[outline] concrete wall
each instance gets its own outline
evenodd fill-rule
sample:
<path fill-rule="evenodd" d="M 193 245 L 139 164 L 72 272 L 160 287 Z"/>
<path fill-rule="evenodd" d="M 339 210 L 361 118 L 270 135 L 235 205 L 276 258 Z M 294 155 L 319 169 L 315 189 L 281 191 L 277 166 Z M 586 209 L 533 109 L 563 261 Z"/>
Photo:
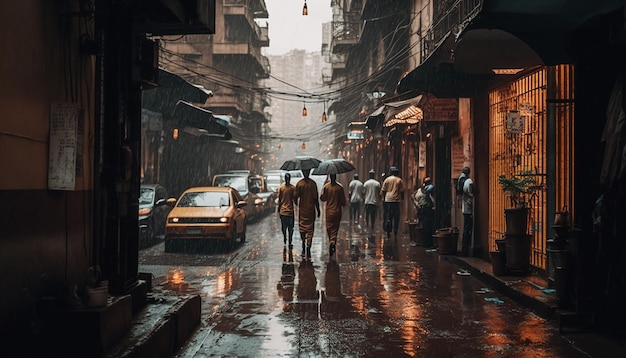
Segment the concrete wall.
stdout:
<path fill-rule="evenodd" d="M 44 294 L 59 295 L 63 285 L 80 285 L 86 276 L 92 250 L 92 153 L 90 140 L 93 136 L 94 75 L 95 56 L 79 54 L 79 35 L 94 23 L 71 13 L 76 11 L 76 1 L 25 0 L 17 2 L 0 2 L 0 11 L 0 118 L 0 253 L 0 286 L 2 290 L 0 297 L 0 323 L 20 320 L 22 313 Z M 68 191 L 48 190 L 50 107 L 52 102 L 72 102 L 84 109 L 85 117 L 82 175 L 77 176 L 75 190 Z M 3 324 L 3 329 L 17 327 Z"/>

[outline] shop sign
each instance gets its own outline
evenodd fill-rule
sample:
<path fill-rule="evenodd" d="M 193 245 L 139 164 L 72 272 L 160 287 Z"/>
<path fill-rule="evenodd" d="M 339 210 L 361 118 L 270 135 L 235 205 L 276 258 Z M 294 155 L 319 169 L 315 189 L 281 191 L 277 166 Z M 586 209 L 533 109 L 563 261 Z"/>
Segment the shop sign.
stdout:
<path fill-rule="evenodd" d="M 437 98 L 429 95 L 425 102 L 424 101 L 420 102 L 420 107 L 423 111 L 424 120 L 429 122 L 438 121 L 458 121 L 459 113 L 458 99 L 452 98 Z"/>
<path fill-rule="evenodd" d="M 506 128 L 507 132 L 512 133 L 523 133 L 525 121 L 525 117 L 521 115 L 519 111 L 508 111 L 506 119 Z"/>
<path fill-rule="evenodd" d="M 351 129 L 347 134 L 347 138 L 350 140 L 364 139 L 364 130 L 362 129 Z"/>

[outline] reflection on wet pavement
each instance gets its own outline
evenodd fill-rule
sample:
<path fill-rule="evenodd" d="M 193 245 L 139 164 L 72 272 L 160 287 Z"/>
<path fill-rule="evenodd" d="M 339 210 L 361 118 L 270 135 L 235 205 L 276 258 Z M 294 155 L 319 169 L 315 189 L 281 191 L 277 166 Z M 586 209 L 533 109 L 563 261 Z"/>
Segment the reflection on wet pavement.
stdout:
<path fill-rule="evenodd" d="M 278 217 L 270 215 L 259 222 L 248 226 L 247 243 L 230 251 L 218 252 L 207 256 L 188 254 L 165 254 L 157 247 L 142 253 L 140 270 L 154 272 L 154 292 L 161 294 L 201 294 L 203 301 L 203 318 L 199 331 L 176 357 L 277 357 L 382 357 L 581 357 L 581 353 L 573 349 L 549 323 L 498 294 L 473 277 L 456 274 L 460 269 L 439 255 L 411 245 L 408 235 L 388 238 L 378 229 L 368 230 L 356 224 L 342 223 L 335 258 L 329 260 L 327 240 L 322 220 L 317 220 L 311 261 L 302 261 L 299 236 L 296 229 L 293 251 L 283 247 Z"/>

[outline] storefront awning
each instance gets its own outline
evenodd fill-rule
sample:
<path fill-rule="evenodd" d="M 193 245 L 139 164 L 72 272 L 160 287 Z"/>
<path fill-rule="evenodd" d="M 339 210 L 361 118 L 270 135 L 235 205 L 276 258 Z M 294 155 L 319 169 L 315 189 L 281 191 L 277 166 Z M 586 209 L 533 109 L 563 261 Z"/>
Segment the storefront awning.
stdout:
<path fill-rule="evenodd" d="M 176 105 L 172 117 L 178 127 L 187 128 L 186 131 L 192 134 L 200 136 L 214 137 L 217 139 L 231 139 L 231 135 L 228 128 L 217 121 L 210 111 L 206 110 L 184 101 L 179 101 Z"/>
<path fill-rule="evenodd" d="M 608 13 L 626 5 L 626 0 L 599 1 L 579 0 L 557 1 L 533 0 L 522 1 L 500 0 L 484 0 L 482 7 L 463 30 L 459 36 L 454 53 L 456 70 L 470 73 L 490 73 L 495 69 L 521 69 L 539 65 L 553 65 L 573 62 L 568 52 L 575 30 L 582 27 L 595 16 Z"/>
<path fill-rule="evenodd" d="M 372 130 L 375 128 L 378 122 L 381 122 L 383 127 L 389 127 L 398 124 L 415 124 L 423 119 L 423 112 L 418 106 L 422 98 L 422 94 L 418 96 L 404 100 L 392 102 L 388 102 L 379 107 L 371 114 L 367 118 L 365 122 L 357 122 Z"/>

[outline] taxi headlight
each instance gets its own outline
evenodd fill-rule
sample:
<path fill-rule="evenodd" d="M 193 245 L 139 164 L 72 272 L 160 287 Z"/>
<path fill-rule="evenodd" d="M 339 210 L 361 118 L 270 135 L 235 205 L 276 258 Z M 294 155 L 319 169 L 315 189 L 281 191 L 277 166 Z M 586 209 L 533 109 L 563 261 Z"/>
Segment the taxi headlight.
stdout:
<path fill-rule="evenodd" d="M 169 218 L 168 221 L 170 223 L 177 223 L 179 222 L 179 218 L 177 217 L 171 217 L 173 218 Z"/>
<path fill-rule="evenodd" d="M 228 217 L 221 217 L 220 220 L 220 222 L 225 223 L 229 222 L 228 221 Z"/>

